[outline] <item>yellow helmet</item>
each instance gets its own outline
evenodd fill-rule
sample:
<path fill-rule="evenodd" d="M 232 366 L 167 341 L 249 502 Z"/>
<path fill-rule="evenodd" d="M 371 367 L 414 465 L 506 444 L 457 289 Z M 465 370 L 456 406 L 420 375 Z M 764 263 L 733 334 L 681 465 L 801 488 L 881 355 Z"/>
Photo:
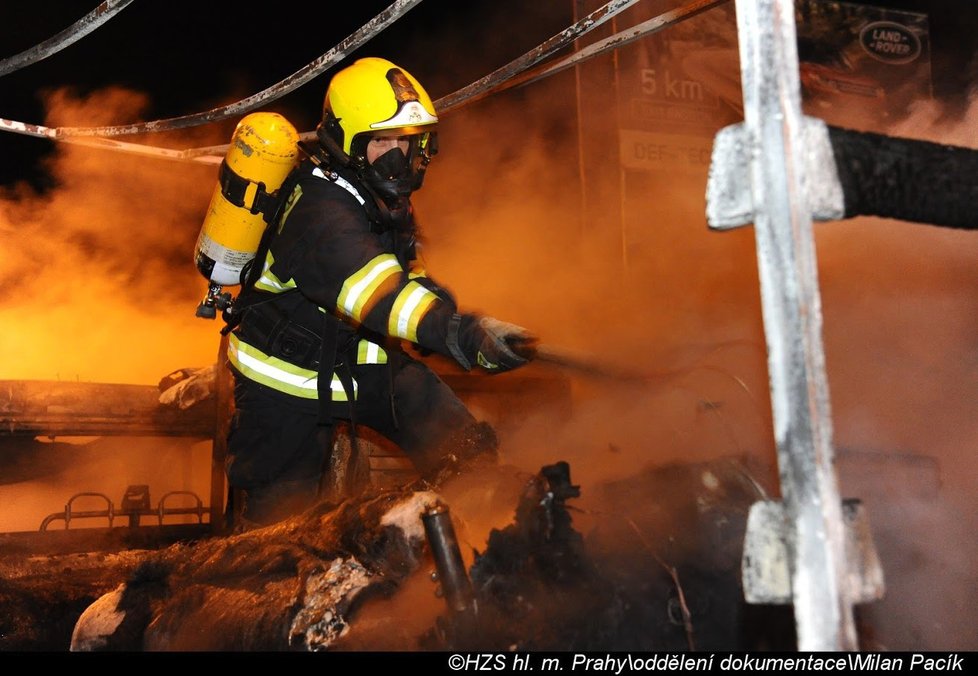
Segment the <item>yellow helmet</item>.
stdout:
<path fill-rule="evenodd" d="M 350 66 L 336 73 L 329 84 L 324 100 L 322 121 L 317 130 L 320 143 L 331 157 L 342 166 L 352 167 L 374 187 L 404 195 L 420 188 L 426 166 L 437 151 L 435 130 L 438 120 L 434 105 L 422 85 L 408 72 L 386 59 L 372 57 L 360 59 Z M 407 165 L 399 177 L 394 170 L 371 171 L 366 158 L 366 147 L 370 137 L 377 136 L 408 136 L 411 141 Z"/>

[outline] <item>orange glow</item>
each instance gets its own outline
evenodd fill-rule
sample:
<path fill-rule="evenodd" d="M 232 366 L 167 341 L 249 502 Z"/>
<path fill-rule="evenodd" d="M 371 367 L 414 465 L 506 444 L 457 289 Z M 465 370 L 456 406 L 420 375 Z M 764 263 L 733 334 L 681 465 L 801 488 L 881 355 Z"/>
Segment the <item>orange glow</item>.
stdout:
<path fill-rule="evenodd" d="M 663 174 L 641 177 L 648 193 L 609 196 L 605 222 L 582 222 L 574 127 L 563 118 L 575 113 L 566 91 L 541 95 L 522 93 L 446 116 L 440 127 L 440 151 L 414 201 L 423 233 L 426 271 L 456 294 L 462 307 L 529 327 L 549 346 L 582 351 L 617 368 L 682 371 L 682 377 L 642 388 L 536 363 L 523 374 L 571 379 L 574 402 L 570 417 L 546 405 L 516 412 L 502 439 L 502 462 L 528 473 L 561 459 L 569 462 L 584 506 L 598 483 L 629 476 L 649 466 L 745 455 L 767 470 L 756 478 L 774 494 L 777 483 L 763 332 L 752 228 L 716 234 L 705 227 L 705 175 Z M 870 495 L 869 514 L 878 539 L 895 558 L 883 560 L 892 606 L 878 606 L 895 619 L 911 606 L 929 623 L 916 625 L 933 634 L 975 626 L 974 559 L 976 425 L 974 388 L 978 380 L 978 233 L 872 219 L 815 224 L 828 377 L 836 450 L 918 454 L 939 460 L 943 493 L 925 509 L 913 503 L 916 531 L 900 530 L 909 521 L 882 477 L 840 475 L 844 497 Z M 20 188 L 0 199 L 0 232 L 6 242 L 0 257 L 0 379 L 61 379 L 154 384 L 173 369 L 207 365 L 215 360 L 220 323 L 193 316 L 206 287 L 190 257 L 214 182 L 216 169 L 133 157 L 109 151 L 61 145 L 50 168 L 63 187 L 43 198 Z M 6 528 L 14 524 L 12 504 L 32 513 L 15 522 L 28 529 L 77 490 L 104 490 L 117 500 L 128 483 L 152 483 L 154 499 L 163 492 L 161 457 L 173 471 L 181 462 L 150 443 L 94 472 L 79 462 L 64 479 L 67 485 L 0 486 Z M 139 95 L 112 89 L 81 100 L 63 91 L 50 96 L 52 125 L 130 119 L 146 101 Z M 978 148 L 978 105 L 950 124 L 939 102 L 925 102 L 889 133 Z M 483 494 L 458 494 L 453 513 L 470 520 L 464 545 L 480 549 L 483 534 L 509 520 L 513 505 L 486 507 Z M 202 490 L 210 458 L 197 447 L 192 476 L 177 474 L 171 484 Z M 225 143 L 226 135 L 199 129 L 169 144 L 172 148 Z M 623 199 L 635 210 L 628 249 L 619 243 Z M 921 648 L 899 633 L 890 649 Z M 905 573 L 906 551 L 917 557 Z"/>
<path fill-rule="evenodd" d="M 22 186 L 0 200 L 0 231 L 7 233 L 0 269 L 5 291 L 0 300 L 0 325 L 17 328 L 0 332 L 0 351 L 17 358 L 5 360 L 0 378 L 156 384 L 162 376 L 180 367 L 210 365 L 217 356 L 219 327 L 194 317 L 195 307 L 206 286 L 192 265 L 193 246 L 213 179 L 213 168 L 129 155 L 113 151 L 60 144 L 49 170 L 61 187 L 46 196 L 33 195 Z M 137 115 L 145 97 L 113 88 L 81 100 L 62 90 L 49 96 L 49 125 L 77 124 L 96 125 Z M 172 141 L 178 147 L 201 142 L 200 134 Z"/>

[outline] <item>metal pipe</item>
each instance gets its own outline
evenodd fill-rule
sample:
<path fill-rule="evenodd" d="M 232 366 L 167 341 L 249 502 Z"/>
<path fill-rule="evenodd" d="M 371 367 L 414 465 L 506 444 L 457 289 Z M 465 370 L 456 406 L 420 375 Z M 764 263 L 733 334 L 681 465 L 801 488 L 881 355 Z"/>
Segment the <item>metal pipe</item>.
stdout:
<path fill-rule="evenodd" d="M 474 609 L 474 597 L 471 583 L 467 575 L 447 506 L 439 502 L 428 508 L 422 516 L 425 531 L 436 566 L 437 578 L 440 583 L 443 595 L 450 609 L 455 612 L 462 613 Z"/>

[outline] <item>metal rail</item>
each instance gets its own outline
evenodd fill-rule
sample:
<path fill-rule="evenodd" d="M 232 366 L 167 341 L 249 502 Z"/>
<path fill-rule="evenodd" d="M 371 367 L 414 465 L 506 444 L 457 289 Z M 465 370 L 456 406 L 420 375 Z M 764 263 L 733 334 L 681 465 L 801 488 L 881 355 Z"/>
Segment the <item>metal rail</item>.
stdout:
<path fill-rule="evenodd" d="M 65 530 L 69 529 L 72 521 L 82 519 L 103 518 L 108 520 L 108 527 L 113 528 L 116 518 L 127 518 L 129 528 L 139 528 L 142 516 L 157 517 L 159 527 L 163 526 L 165 517 L 179 515 L 196 515 L 198 524 L 204 524 L 203 517 L 210 509 L 204 507 L 199 497 L 191 491 L 172 491 L 165 494 L 159 501 L 155 509 L 149 508 L 149 498 L 148 487 L 142 486 L 129 487 L 123 500 L 123 505 L 117 510 L 109 497 L 102 493 L 94 492 L 84 492 L 75 494 L 67 501 L 64 511 L 51 514 L 43 519 L 39 531 L 46 532 L 50 524 L 58 520 L 63 520 Z M 108 506 L 102 510 L 74 510 L 73 503 L 79 499 L 92 497 L 101 498 Z M 166 500 L 177 495 L 191 496 L 197 502 L 195 507 L 166 507 Z"/>
<path fill-rule="evenodd" d="M 0 77 L 42 60 L 62 50 L 98 28 L 131 3 L 133 0 L 106 0 L 71 26 L 52 37 L 24 51 L 10 57 L 0 60 Z"/>

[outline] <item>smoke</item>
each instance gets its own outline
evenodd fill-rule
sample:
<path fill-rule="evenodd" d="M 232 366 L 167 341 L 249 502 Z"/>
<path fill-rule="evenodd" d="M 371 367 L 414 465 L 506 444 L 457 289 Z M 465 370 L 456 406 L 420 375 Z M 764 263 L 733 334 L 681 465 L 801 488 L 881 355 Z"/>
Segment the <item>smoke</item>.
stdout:
<path fill-rule="evenodd" d="M 978 244 L 973 232 L 873 218 L 814 224 L 824 325 L 823 329 L 839 479 L 843 495 L 865 501 L 887 581 L 886 597 L 859 609 L 868 646 L 892 649 L 974 647 L 974 595 L 961 590 L 975 590 L 975 548 L 968 534 L 976 524 L 973 408 L 976 275 L 972 265 Z M 977 114 L 973 79 L 962 78 L 963 91 L 942 86 L 948 98 L 917 98 L 904 108 L 887 108 L 887 102 L 868 98 L 827 96 L 805 100 L 805 113 L 841 127 L 978 149 Z M 705 81 L 725 85 L 733 81 L 730 72 L 716 69 L 721 60 L 705 53 L 700 60 Z M 945 61 L 955 48 L 935 42 Z M 959 75 L 934 71 L 944 84 Z"/>
<path fill-rule="evenodd" d="M 457 292 L 462 304 L 528 326 L 553 347 L 573 349 L 605 366 L 630 368 L 633 373 L 679 372 L 680 376 L 638 384 L 535 363 L 522 373 L 568 379 L 574 396 L 571 414 L 545 402 L 518 411 L 518 422 L 504 429 L 503 460 L 528 471 L 558 459 L 569 460 L 585 506 L 599 485 L 674 461 L 695 462 L 729 455 L 746 456 L 760 483 L 774 496 L 778 493 L 755 255 L 750 227 L 731 233 L 708 232 L 703 215 L 705 176 L 657 175 L 640 185 L 653 186 L 628 205 L 641 224 L 625 257 L 614 241 L 620 234 L 602 223 L 582 223 L 574 151 L 577 141 L 571 87 L 543 86 L 474 107 L 445 120 L 441 152 L 416 203 L 428 236 L 429 270 Z M 889 649 L 957 649 L 974 647 L 976 553 L 971 533 L 976 526 L 974 394 L 978 306 L 975 233 L 919 224 L 862 218 L 814 225 L 823 313 L 823 335 L 842 495 L 864 499 L 887 581 L 886 597 L 859 609 L 869 643 Z M 813 108 L 807 112 L 842 126 L 978 149 L 975 102 L 964 108 L 931 98 L 915 102 L 905 114 L 882 117 L 879 110 Z M 603 206 L 612 222 L 622 205 L 613 201 Z M 866 452 L 880 458 L 872 467 L 858 461 Z M 916 482 L 932 486 L 926 491 L 907 489 Z M 582 251 L 581 241 L 599 244 Z"/>
<path fill-rule="evenodd" d="M 10 454 L 19 448 L 26 453 L 21 464 L 26 480 L 0 485 L 0 532 L 37 531 L 47 519 L 46 530 L 57 531 L 66 528 L 66 513 L 70 502 L 71 529 L 104 528 L 111 524 L 107 516 L 77 517 L 81 512 L 108 512 L 110 503 L 118 511 L 129 486 L 148 486 L 151 509 L 156 510 L 164 496 L 163 506 L 167 509 L 198 507 L 196 501 L 189 495 L 167 495 L 173 491 L 189 491 L 199 497 L 206 509 L 210 482 L 211 442 L 192 439 L 102 437 L 98 438 L 60 438 L 55 441 L 3 441 L 5 460 L 3 471 L 4 478 L 11 477 Z M 168 525 L 197 522 L 196 514 L 189 517 L 168 514 L 163 522 Z M 155 516 L 142 517 L 143 526 L 159 524 Z M 112 526 L 126 526 L 128 521 L 116 514 Z M 80 496 L 81 493 L 98 493 L 102 496 Z"/>
<path fill-rule="evenodd" d="M 33 194 L 25 185 L 17 186 L 0 201 L 0 225 L 6 244 L 0 272 L 4 293 L 0 301 L 0 324 L 17 329 L 2 332 L 0 343 L 5 354 L 18 356 L 5 362 L 3 378 L 155 384 L 164 375 L 177 368 L 213 364 L 218 344 L 215 327 L 193 317 L 203 280 L 196 279 L 191 256 L 213 178 L 214 169 L 62 143 L 47 166 L 58 187 L 47 194 Z M 146 103 L 145 96 L 118 89 L 107 89 L 83 98 L 61 89 L 47 97 L 50 126 L 104 124 L 119 119 L 134 119 Z M 176 143 L 200 142 L 200 137 L 175 139 Z"/>
<path fill-rule="evenodd" d="M 525 376 L 566 382 L 573 394 L 572 412 L 568 415 L 557 402 L 535 401 L 504 431 L 503 458 L 530 472 L 558 459 L 569 460 L 576 478 L 591 483 L 617 478 L 669 461 L 768 452 L 768 399 L 751 232 L 711 233 L 704 224 L 705 174 L 658 176 L 649 182 L 663 203 L 642 204 L 641 192 L 633 198 L 641 214 L 632 225 L 632 244 L 626 266 L 620 247 L 608 245 L 620 236 L 617 204 L 607 204 L 608 223 L 585 223 L 582 216 L 573 80 L 543 84 L 445 117 L 441 133 L 441 149 L 415 202 L 426 237 L 425 254 L 429 273 L 455 292 L 462 306 L 528 327 L 550 349 L 573 356 L 592 371 L 536 363 L 520 372 Z M 649 380 L 615 377 L 617 372 Z"/>
<path fill-rule="evenodd" d="M 584 506 L 600 485 L 673 462 L 698 462 L 729 456 L 746 457 L 768 492 L 777 494 L 774 448 L 752 229 L 712 233 L 705 225 L 705 172 L 672 172 L 629 178 L 627 246 L 622 245 L 621 194 L 601 206 L 608 220 L 588 223 L 582 210 L 573 76 L 569 73 L 444 116 L 440 131 L 441 148 L 416 199 L 429 274 L 455 292 L 462 307 L 527 326 L 545 343 L 605 368 L 575 369 L 538 362 L 504 378 L 536 378 L 566 386 L 571 402 L 542 399 L 501 416 L 502 462 L 522 472 L 536 472 L 542 464 L 568 460 Z M 867 608 L 879 643 L 890 649 L 974 649 L 976 571 L 974 463 L 978 273 L 974 264 L 978 242 L 973 233 L 874 219 L 815 224 L 830 395 L 843 494 L 865 500 L 888 582 L 887 597 Z M 0 263 L 0 350 L 7 355 L 0 378 L 152 383 L 175 368 L 213 363 L 218 345 L 216 326 L 192 316 L 205 286 L 191 264 L 192 249 L 215 178 L 214 169 L 60 144 L 49 168 L 60 188 L 43 196 L 18 186 L 0 201 L 0 229 L 6 244 Z M 94 124 L 135 117 L 146 103 L 143 96 L 113 88 L 84 98 L 61 90 L 48 97 L 52 124 Z M 939 101 L 921 101 L 886 132 L 976 148 L 976 105 L 953 117 Z M 154 445 L 155 457 L 142 468 L 75 469 L 68 486 L 108 492 L 115 499 L 128 483 L 151 483 L 157 495 L 157 473 L 176 465 Z M 456 510 L 471 521 L 466 543 L 481 548 L 485 531 L 505 523 L 514 502 L 460 492 Z M 23 504 L 40 515 L 60 510 L 66 495 L 53 482 L 0 490 L 4 505 Z M 226 139 L 183 136 L 172 147 L 224 143 Z M 935 460 L 915 477 L 900 470 L 921 457 Z M 606 376 L 618 369 L 649 375 L 646 383 Z M 868 128 L 874 121 L 850 110 L 846 126 Z M 872 468 L 855 461 L 867 451 L 881 458 Z M 206 470 L 173 481 L 198 486 Z M 925 475 L 934 479 L 924 490 L 908 490 Z"/>
<path fill-rule="evenodd" d="M 69 144 L 58 144 L 46 167 L 57 188 L 40 194 L 21 183 L 0 194 L 0 235 L 5 243 L 0 261 L 0 350 L 4 356 L 0 379 L 156 385 L 162 377 L 179 368 L 205 366 L 215 362 L 220 341 L 216 326 L 193 316 L 206 285 L 192 263 L 193 247 L 215 178 L 215 169 Z M 58 439 L 58 444 L 31 442 L 19 464 L 22 470 L 30 458 L 34 471 L 15 472 L 5 462 L 0 500 L 0 530 L 35 530 L 46 515 L 62 511 L 71 495 L 84 491 L 104 492 L 117 507 L 128 485 L 149 484 L 153 508 L 166 491 L 190 489 L 206 499 L 209 482 L 209 455 L 202 455 L 195 439 Z M 139 118 L 148 103 L 147 96 L 116 87 L 82 95 L 70 90 L 50 91 L 46 97 L 49 126 L 92 126 Z M 175 148 L 211 145 L 225 140 L 197 131 L 165 140 Z M 97 498 L 74 509 L 106 509 Z M 133 139 L 132 143 L 162 143 L 157 139 Z M 72 525 L 105 525 L 105 519 Z M 11 444 L 28 442 L 4 442 L 8 461 Z"/>
<path fill-rule="evenodd" d="M 846 495 L 864 499 L 888 584 L 885 598 L 862 609 L 879 645 L 888 649 L 952 649 L 974 647 L 976 556 L 978 552 L 970 535 L 976 525 L 974 387 L 977 375 L 975 346 L 978 278 L 973 265 L 978 248 L 975 232 L 871 218 L 816 225 L 826 353 L 836 446 L 842 459 L 839 480 Z M 905 118 L 872 130 L 892 135 L 978 149 L 975 120 L 978 104 L 973 98 L 962 112 L 938 99 L 915 101 Z M 865 452 L 881 454 L 875 466 L 857 461 Z M 920 466 L 921 459 L 932 460 L 932 466 Z"/>

